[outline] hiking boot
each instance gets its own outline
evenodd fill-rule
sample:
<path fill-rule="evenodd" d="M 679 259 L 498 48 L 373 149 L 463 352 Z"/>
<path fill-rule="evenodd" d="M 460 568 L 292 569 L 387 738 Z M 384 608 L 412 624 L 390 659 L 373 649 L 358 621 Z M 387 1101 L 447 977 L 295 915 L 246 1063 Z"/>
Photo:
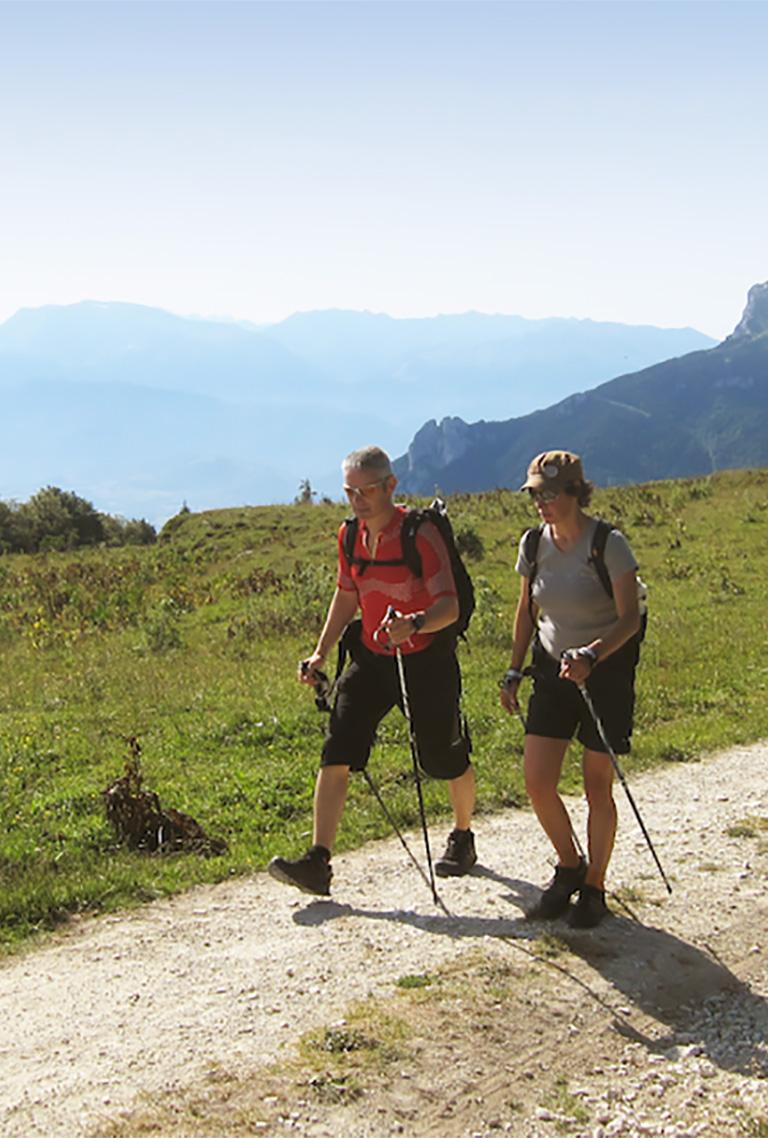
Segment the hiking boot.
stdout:
<path fill-rule="evenodd" d="M 567 918 L 567 922 L 571 928 L 587 929 L 596 927 L 609 913 L 605 900 L 604 890 L 585 884 L 581 888 L 576 903 L 572 906 Z"/>
<path fill-rule="evenodd" d="M 585 879 L 587 868 L 585 860 L 581 858 L 578 867 L 556 866 L 553 880 L 543 892 L 537 904 L 526 914 L 529 919 L 553 919 L 560 916 L 566 912 L 569 906 L 571 896 L 582 888 Z"/>
<path fill-rule="evenodd" d="M 449 835 L 444 853 L 435 863 L 434 867 L 436 874 L 442 877 L 464 875 L 474 866 L 477 860 L 474 841 L 474 833 L 470 830 L 464 830 L 454 829 Z"/>
<path fill-rule="evenodd" d="M 293 885 L 307 893 L 329 897 L 332 874 L 329 851 L 320 846 L 313 846 L 301 857 L 293 860 L 275 856 L 267 867 L 269 875 L 281 882 Z"/>

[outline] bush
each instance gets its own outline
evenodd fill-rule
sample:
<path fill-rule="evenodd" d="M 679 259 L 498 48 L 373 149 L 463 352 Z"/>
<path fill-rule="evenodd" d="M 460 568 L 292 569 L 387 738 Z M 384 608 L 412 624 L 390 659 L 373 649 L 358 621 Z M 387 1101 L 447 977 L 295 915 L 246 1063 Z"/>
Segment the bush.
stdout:
<path fill-rule="evenodd" d="M 157 536 L 153 526 L 145 520 L 128 520 L 98 512 L 92 503 L 70 491 L 64 491 L 57 487 L 49 486 L 39 491 L 23 504 L 0 501 L 0 553 L 26 553 L 63 551 L 106 543 L 110 545 L 144 545 L 153 543 Z"/>
<path fill-rule="evenodd" d="M 484 544 L 480 536 L 473 527 L 466 527 L 457 532 L 456 537 L 456 546 L 459 553 L 462 557 L 472 561 L 480 561 L 484 557 L 485 551 Z"/>

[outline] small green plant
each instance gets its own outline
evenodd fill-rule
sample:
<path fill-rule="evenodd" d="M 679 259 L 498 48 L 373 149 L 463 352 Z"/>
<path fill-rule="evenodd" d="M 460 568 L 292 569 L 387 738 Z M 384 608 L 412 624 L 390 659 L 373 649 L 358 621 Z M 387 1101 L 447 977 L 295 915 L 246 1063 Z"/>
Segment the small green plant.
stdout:
<path fill-rule="evenodd" d="M 687 749 L 675 746 L 671 746 L 662 751 L 660 757 L 663 761 L 674 763 L 685 763 L 695 761 L 697 757 L 693 752 Z"/>
<path fill-rule="evenodd" d="M 589 1122 L 590 1116 L 588 1111 L 582 1102 L 568 1090 L 568 1079 L 564 1076 L 557 1076 L 552 1091 L 548 1094 L 544 1101 L 545 1106 L 561 1115 L 567 1117 L 556 1120 L 556 1128 L 563 1133 L 573 1125 L 583 1126 Z"/>
<path fill-rule="evenodd" d="M 141 625 L 141 629 L 145 646 L 150 652 L 158 654 L 181 648 L 184 644 L 180 624 L 181 611 L 177 603 L 171 597 L 164 597 L 146 615 Z"/>
<path fill-rule="evenodd" d="M 747 1138 L 768 1138 L 768 1116 L 764 1115 L 760 1117 L 744 1113 L 738 1120 L 740 1133 Z"/>
<path fill-rule="evenodd" d="M 456 536 L 456 546 L 460 555 L 470 561 L 478 561 L 482 560 L 485 554 L 485 547 L 482 539 L 473 526 L 467 526 L 457 531 Z"/>
<path fill-rule="evenodd" d="M 340 1104 L 349 1103 L 357 1100 L 364 1094 L 363 1089 L 355 1078 L 349 1075 L 331 1076 L 323 1074 L 311 1077 L 307 1084 L 319 1101 L 325 1104 Z"/>
<path fill-rule="evenodd" d="M 433 983 L 433 977 L 428 974 L 410 974 L 400 977 L 396 982 L 396 987 L 403 989 L 418 989 L 428 987 Z"/>
<path fill-rule="evenodd" d="M 509 606 L 487 578 L 481 576 L 474 580 L 476 606 L 469 633 L 472 640 L 503 649 L 509 649 L 512 637 L 512 614 Z"/>
<path fill-rule="evenodd" d="M 749 816 L 726 828 L 725 832 L 728 837 L 735 838 L 754 838 L 763 835 L 768 829 L 768 818 L 756 816 Z"/>
<path fill-rule="evenodd" d="M 554 959 L 570 951 L 569 947 L 566 942 L 556 936 L 548 933 L 545 933 L 537 937 L 533 944 L 534 950 L 537 956 L 543 959 Z"/>
<path fill-rule="evenodd" d="M 619 886 L 612 894 L 619 902 L 627 905 L 642 904 L 647 901 L 647 895 L 642 889 L 634 885 Z"/>
<path fill-rule="evenodd" d="M 373 1050 L 379 1046 L 379 1042 L 365 1034 L 361 1029 L 342 1027 L 335 1028 L 326 1028 L 316 1045 L 319 1049 L 336 1054 L 364 1050 Z"/>

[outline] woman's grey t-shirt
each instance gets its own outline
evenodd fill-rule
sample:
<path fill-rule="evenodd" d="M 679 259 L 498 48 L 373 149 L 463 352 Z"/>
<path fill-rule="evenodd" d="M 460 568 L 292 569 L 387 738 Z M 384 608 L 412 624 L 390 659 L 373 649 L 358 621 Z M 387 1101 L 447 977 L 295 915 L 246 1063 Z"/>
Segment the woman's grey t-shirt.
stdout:
<path fill-rule="evenodd" d="M 553 541 L 549 524 L 543 527 L 536 557 L 537 576 L 531 584 L 532 597 L 539 610 L 539 638 L 546 651 L 558 660 L 565 649 L 581 646 L 606 635 L 618 619 L 613 599 L 609 597 L 590 561 L 593 536 L 598 521 L 591 518 L 577 543 L 567 552 L 560 551 Z M 613 529 L 608 536 L 605 548 L 604 561 L 611 581 L 615 581 L 629 571 L 638 569 L 635 557 L 624 535 Z M 516 569 L 522 576 L 530 577 L 531 566 L 524 555 L 524 535 L 520 543 Z"/>

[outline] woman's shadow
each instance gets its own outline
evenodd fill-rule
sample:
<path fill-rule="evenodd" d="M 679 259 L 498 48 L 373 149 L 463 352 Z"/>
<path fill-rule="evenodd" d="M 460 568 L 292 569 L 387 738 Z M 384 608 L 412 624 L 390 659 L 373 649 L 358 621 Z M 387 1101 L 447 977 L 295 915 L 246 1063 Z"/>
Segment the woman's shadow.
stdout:
<path fill-rule="evenodd" d="M 691 1044 L 719 1067 L 753 1077 L 768 1078 L 768 1002 L 731 972 L 711 948 L 706 951 L 667 932 L 622 915 L 614 915 L 595 930 L 576 931 L 563 922 L 528 921 L 524 915 L 507 918 L 418 913 L 402 909 L 367 909 L 331 901 L 313 901 L 293 915 L 295 923 L 314 927 L 342 917 L 392 921 L 457 940 L 491 936 L 512 945 L 589 991 L 590 995 L 612 1014 L 617 1031 L 656 1052 L 666 1052 L 675 1044 Z M 529 946 L 545 933 L 555 937 L 611 985 L 625 1000 L 668 1028 L 667 1035 L 655 1039 L 643 1034 L 567 966 L 567 955 L 549 961 Z M 525 913 L 540 892 L 528 882 L 507 878 L 479 865 L 471 873 L 493 880 L 506 888 L 501 897 Z M 754 910 L 749 933 L 753 943 L 764 941 L 760 930 L 768 930 L 768 908 Z M 723 1039 L 719 1026 L 728 1020 L 729 1038 Z"/>

